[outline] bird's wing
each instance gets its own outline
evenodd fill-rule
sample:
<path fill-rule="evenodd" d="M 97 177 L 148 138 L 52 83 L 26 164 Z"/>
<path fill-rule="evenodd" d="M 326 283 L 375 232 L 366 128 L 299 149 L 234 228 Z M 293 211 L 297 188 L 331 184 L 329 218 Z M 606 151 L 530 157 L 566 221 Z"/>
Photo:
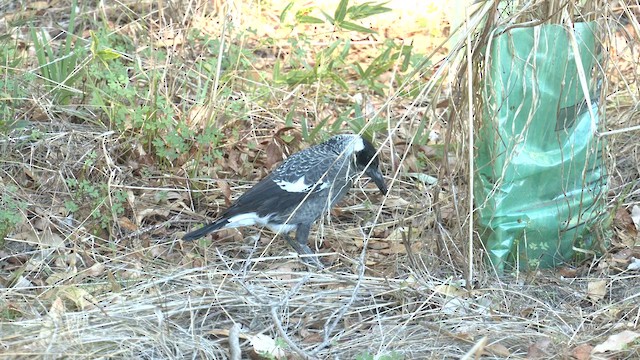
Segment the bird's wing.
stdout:
<path fill-rule="evenodd" d="M 273 181 L 285 191 L 294 192 L 302 192 L 307 193 L 311 191 L 318 191 L 318 188 L 322 188 L 327 176 L 325 175 L 330 168 L 335 168 L 342 159 L 334 152 L 329 151 L 322 147 L 313 147 L 295 154 L 290 157 L 277 168 L 273 173 Z"/>
<path fill-rule="evenodd" d="M 306 198 L 331 186 L 324 175 L 328 169 L 336 164 L 337 155 L 328 153 L 322 154 L 307 151 L 303 151 L 293 155 L 283 162 L 279 167 L 236 200 L 232 206 L 223 215 L 228 218 L 243 213 L 255 212 L 262 217 L 279 210 L 285 212 L 294 208 Z"/>

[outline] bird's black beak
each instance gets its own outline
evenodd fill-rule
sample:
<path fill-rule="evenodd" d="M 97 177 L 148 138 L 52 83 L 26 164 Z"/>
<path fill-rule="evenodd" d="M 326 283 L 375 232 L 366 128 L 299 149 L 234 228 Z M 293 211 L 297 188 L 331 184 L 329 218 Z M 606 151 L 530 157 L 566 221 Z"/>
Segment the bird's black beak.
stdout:
<path fill-rule="evenodd" d="M 383 175 L 382 174 L 378 167 L 371 166 L 366 169 L 365 174 L 369 176 L 374 182 L 383 195 L 386 195 L 388 191 L 387 187 L 384 181 Z"/>

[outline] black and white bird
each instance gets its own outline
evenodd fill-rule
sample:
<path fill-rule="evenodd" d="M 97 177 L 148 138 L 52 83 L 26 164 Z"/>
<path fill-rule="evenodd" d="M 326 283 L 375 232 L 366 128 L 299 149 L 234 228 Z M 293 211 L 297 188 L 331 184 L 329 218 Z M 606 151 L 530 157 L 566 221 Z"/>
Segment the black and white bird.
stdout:
<path fill-rule="evenodd" d="M 291 155 L 273 171 L 240 197 L 212 223 L 184 235 L 183 240 L 194 240 L 202 237 L 211 232 L 221 229 L 257 225 L 264 226 L 277 233 L 282 234 L 290 245 L 301 255 L 315 255 L 307 243 L 312 224 L 344 197 L 356 178 L 364 174 L 370 177 L 383 194 L 387 194 L 387 187 L 380 171 L 377 151 L 371 143 L 359 135 L 345 134 L 334 136 L 324 142 Z M 322 263 L 314 256 L 302 259 L 322 269 Z M 287 234 L 296 231 L 295 241 Z"/>

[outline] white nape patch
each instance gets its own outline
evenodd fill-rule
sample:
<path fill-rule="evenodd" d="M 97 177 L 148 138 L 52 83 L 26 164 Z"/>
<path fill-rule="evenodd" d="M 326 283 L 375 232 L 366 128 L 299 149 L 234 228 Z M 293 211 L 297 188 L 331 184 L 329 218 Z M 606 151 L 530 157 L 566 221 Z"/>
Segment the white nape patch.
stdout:
<path fill-rule="evenodd" d="M 228 219 L 228 224 L 224 226 L 227 228 L 231 228 L 248 226 L 252 226 L 257 224 L 265 226 L 268 223 L 269 217 L 261 217 L 255 212 L 251 212 L 249 213 L 239 214 Z"/>
<path fill-rule="evenodd" d="M 344 155 L 345 154 L 348 156 L 357 153 L 361 151 L 365 148 L 365 145 L 362 137 L 358 135 L 345 135 L 348 136 L 345 143 Z"/>
<path fill-rule="evenodd" d="M 358 136 L 357 137 L 353 142 L 353 148 L 354 152 L 358 152 L 363 150 L 365 147 L 362 137 Z"/>
<path fill-rule="evenodd" d="M 304 175 L 294 182 L 289 182 L 282 180 L 276 180 L 274 181 L 283 191 L 299 193 L 307 192 L 311 189 L 312 185 L 306 184 Z"/>

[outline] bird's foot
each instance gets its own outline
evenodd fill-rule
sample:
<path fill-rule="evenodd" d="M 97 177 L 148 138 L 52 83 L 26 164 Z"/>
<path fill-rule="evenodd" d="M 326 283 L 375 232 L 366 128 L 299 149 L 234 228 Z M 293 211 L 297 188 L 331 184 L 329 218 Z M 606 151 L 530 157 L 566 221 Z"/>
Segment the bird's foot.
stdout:
<path fill-rule="evenodd" d="M 324 266 L 316 254 L 310 249 L 308 245 L 294 240 L 285 234 L 285 238 L 289 244 L 298 254 L 302 262 L 307 265 L 315 268 L 321 270 L 325 268 Z"/>
<path fill-rule="evenodd" d="M 323 263 L 322 263 L 317 255 L 313 254 L 307 254 L 311 256 L 300 256 L 300 260 L 306 265 L 316 269 L 319 270 L 323 270 L 325 267 Z M 301 255 L 303 254 L 298 254 Z"/>

